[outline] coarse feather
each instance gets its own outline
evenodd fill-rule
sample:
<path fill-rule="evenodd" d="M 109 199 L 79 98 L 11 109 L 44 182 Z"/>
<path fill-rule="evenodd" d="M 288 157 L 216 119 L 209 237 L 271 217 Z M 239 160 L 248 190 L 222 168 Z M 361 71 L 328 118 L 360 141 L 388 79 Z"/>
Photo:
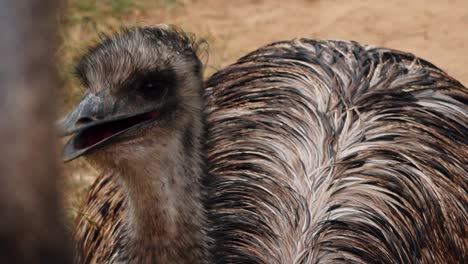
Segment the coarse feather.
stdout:
<path fill-rule="evenodd" d="M 458 82 L 430 63 L 407 53 L 344 41 L 321 41 L 305 39 L 272 43 L 249 54 L 210 77 L 205 86 L 206 158 L 206 173 L 204 184 L 207 193 L 206 202 L 209 215 L 209 234 L 214 241 L 211 251 L 216 263 L 465 263 L 467 259 L 468 179 L 468 90 Z M 119 249 L 125 239 L 122 230 L 127 201 L 119 181 L 111 174 L 105 173 L 96 180 L 84 204 L 75 235 L 81 263 L 106 263 Z"/>

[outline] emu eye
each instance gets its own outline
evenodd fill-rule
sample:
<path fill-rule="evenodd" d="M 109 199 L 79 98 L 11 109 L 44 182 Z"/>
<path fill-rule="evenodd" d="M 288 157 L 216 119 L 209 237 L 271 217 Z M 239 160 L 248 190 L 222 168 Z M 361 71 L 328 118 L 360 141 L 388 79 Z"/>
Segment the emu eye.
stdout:
<path fill-rule="evenodd" d="M 142 97 L 148 100 L 157 100 L 161 99 L 166 96 L 170 88 L 170 87 L 174 85 L 174 77 L 171 72 L 165 71 L 161 71 L 157 72 L 150 73 L 145 75 L 142 81 L 138 83 L 137 91 Z"/>
<path fill-rule="evenodd" d="M 163 98 L 164 96 L 167 92 L 167 88 L 164 83 L 154 82 L 150 81 L 146 81 L 142 83 L 143 84 L 139 87 L 138 91 L 143 98 L 150 100 L 155 100 Z"/>

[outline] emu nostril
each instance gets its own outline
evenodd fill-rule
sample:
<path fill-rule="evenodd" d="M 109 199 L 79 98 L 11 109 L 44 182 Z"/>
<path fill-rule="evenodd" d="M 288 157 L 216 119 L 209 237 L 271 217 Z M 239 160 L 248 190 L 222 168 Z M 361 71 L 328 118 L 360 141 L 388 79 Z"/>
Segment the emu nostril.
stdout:
<path fill-rule="evenodd" d="M 83 118 L 79 118 L 76 122 L 76 125 L 82 125 L 93 122 L 93 121 L 97 121 L 96 120 L 95 118 L 85 117 L 81 117 Z"/>

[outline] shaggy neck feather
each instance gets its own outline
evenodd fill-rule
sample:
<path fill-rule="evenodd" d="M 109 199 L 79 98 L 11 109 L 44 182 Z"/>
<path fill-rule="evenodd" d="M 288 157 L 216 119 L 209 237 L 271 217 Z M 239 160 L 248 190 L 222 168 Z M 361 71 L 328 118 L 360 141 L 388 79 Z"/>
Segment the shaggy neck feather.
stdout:
<path fill-rule="evenodd" d="M 146 156 L 151 157 L 148 161 L 144 161 L 140 164 L 131 163 L 131 169 L 123 179 L 129 199 L 128 229 L 130 238 L 129 245 L 130 252 L 128 256 L 133 263 L 206 263 L 208 256 L 208 239 L 206 233 L 206 217 L 202 202 L 203 198 L 200 181 L 202 176 L 201 159 L 197 151 L 188 151 L 183 149 L 182 138 L 181 136 L 165 142 L 161 140 L 154 148 L 157 152 Z"/>

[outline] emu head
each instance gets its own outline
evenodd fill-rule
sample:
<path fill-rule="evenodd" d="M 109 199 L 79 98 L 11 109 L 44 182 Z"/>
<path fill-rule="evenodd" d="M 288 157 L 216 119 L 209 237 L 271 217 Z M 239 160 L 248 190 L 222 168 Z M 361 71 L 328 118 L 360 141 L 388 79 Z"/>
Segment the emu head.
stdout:
<path fill-rule="evenodd" d="M 123 162 L 130 163 L 156 150 L 160 152 L 169 151 L 171 143 L 183 140 L 184 132 L 200 122 L 202 105 L 202 67 L 196 53 L 198 44 L 187 34 L 165 26 L 150 28 L 132 28 L 107 38 L 91 49 L 82 57 L 76 68 L 76 73 L 82 84 L 86 89 L 83 99 L 59 124 L 60 129 L 64 135 L 73 135 L 64 148 L 63 159 L 68 161 L 84 155 L 92 161 L 105 166 L 114 166 Z"/>

